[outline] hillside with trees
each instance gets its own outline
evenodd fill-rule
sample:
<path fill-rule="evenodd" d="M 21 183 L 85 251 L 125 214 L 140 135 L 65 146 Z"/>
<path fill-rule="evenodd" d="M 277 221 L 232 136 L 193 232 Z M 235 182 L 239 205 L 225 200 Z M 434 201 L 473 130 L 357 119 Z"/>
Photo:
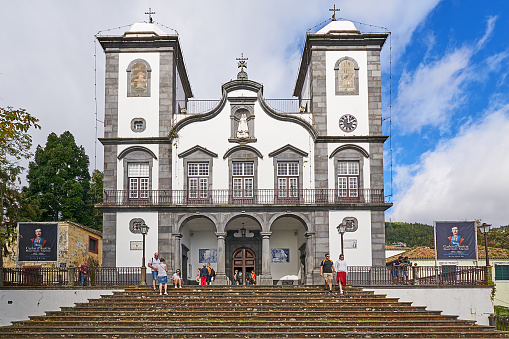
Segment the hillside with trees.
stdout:
<path fill-rule="evenodd" d="M 433 226 L 419 223 L 393 222 L 385 222 L 385 232 L 386 244 L 389 245 L 396 242 L 404 242 L 408 247 L 427 246 L 432 248 L 434 247 L 433 230 Z"/>

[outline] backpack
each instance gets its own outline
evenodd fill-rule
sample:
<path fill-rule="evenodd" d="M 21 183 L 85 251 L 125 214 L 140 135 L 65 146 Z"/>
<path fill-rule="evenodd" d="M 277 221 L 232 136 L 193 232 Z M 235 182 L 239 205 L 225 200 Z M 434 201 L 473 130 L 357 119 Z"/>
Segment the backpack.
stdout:
<path fill-rule="evenodd" d="M 216 275 L 216 273 L 212 267 L 210 274 L 211 277 L 215 277 Z"/>

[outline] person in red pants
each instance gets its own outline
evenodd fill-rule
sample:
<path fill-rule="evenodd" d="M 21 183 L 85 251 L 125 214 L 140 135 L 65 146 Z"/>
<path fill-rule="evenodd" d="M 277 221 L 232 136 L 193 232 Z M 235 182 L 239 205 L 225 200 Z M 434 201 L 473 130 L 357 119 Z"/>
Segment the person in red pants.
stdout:
<path fill-rule="evenodd" d="M 200 285 L 207 285 L 207 278 L 209 274 L 209 270 L 207 269 L 207 265 L 205 264 L 203 264 L 203 266 L 201 270 L 200 271 Z"/>
<path fill-rule="evenodd" d="M 339 259 L 335 264 L 335 269 L 337 273 L 336 278 L 337 284 L 339 285 L 340 293 L 341 294 L 343 294 L 343 287 L 346 286 L 347 282 L 347 274 L 348 276 L 347 269 L 347 264 L 345 260 L 344 259 L 344 255 L 340 253 Z"/>

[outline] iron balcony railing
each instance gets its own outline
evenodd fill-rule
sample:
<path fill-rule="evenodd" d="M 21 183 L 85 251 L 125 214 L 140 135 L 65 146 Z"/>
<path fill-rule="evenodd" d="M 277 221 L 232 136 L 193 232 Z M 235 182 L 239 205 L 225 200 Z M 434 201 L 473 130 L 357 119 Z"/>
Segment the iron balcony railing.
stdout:
<path fill-rule="evenodd" d="M 419 285 L 433 286 L 454 285 L 458 286 L 481 285 L 487 285 L 486 276 L 487 269 L 483 266 L 443 266 L 439 267 L 431 266 L 413 266 L 406 269 L 383 266 L 349 266 L 347 284 L 355 286 Z M 109 287 L 139 285 L 141 281 L 141 267 L 104 267 L 88 268 L 88 278 L 82 274 L 80 268 L 71 267 L 67 268 L 56 268 L 24 267 L 22 268 L 0 268 L 3 272 L 3 286 L 68 286 L 77 287 L 98 286 Z"/>
<path fill-rule="evenodd" d="M 347 282 L 352 285 L 449 285 L 486 285 L 486 267 L 480 266 L 418 266 L 406 267 L 378 266 L 371 267 L 363 266 L 350 266 L 348 269 L 348 277 Z"/>
<path fill-rule="evenodd" d="M 384 193 L 383 189 L 369 189 L 347 190 L 319 189 L 278 190 L 272 189 L 242 190 L 215 189 L 217 190 L 150 190 L 140 191 L 118 190 L 104 190 L 103 205 L 119 206 L 160 205 L 175 206 L 198 205 L 315 205 L 338 204 L 380 204 L 385 203 Z"/>
<path fill-rule="evenodd" d="M 288 114 L 293 113 L 310 113 L 310 99 L 266 99 L 265 101 L 275 112 Z M 184 114 L 202 114 L 210 111 L 220 103 L 220 100 L 176 100 L 177 108 L 177 112 Z"/>
<path fill-rule="evenodd" d="M 24 267 L 20 268 L 3 268 L 3 282 L 4 286 L 131 286 L 138 285 L 141 280 L 141 267 L 104 267 L 88 268 L 88 279 L 80 272 L 80 268 L 56 268 L 34 267 Z"/>

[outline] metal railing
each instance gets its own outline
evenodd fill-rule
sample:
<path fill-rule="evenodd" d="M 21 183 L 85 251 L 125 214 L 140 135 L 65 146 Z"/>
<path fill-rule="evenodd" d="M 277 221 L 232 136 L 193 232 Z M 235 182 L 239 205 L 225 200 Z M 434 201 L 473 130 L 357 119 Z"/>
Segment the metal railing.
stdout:
<path fill-rule="evenodd" d="M 266 99 L 265 102 L 275 111 L 281 113 L 309 113 L 311 100 L 309 99 Z M 187 114 L 200 114 L 208 112 L 215 108 L 220 102 L 220 100 L 176 100 L 176 108 L 178 113 Z"/>
<path fill-rule="evenodd" d="M 131 286 L 138 285 L 141 280 L 141 267 L 106 267 L 88 268 L 88 276 L 81 273 L 79 268 L 70 267 L 66 268 L 22 267 L 24 268 L 3 268 L 4 286 Z"/>
<path fill-rule="evenodd" d="M 400 268 L 401 267 L 381 266 L 368 267 L 364 266 L 352 266 L 348 268 L 348 283 L 354 285 L 397 285 L 401 284 L 416 285 L 486 285 L 486 267 L 480 266 L 416 266 Z"/>
<path fill-rule="evenodd" d="M 287 191 L 283 191 L 272 189 L 246 190 L 236 190 L 219 189 L 215 190 L 152 190 L 140 191 L 118 190 L 104 190 L 103 205 L 118 206 L 165 205 L 169 206 L 198 205 L 313 205 L 338 204 L 378 204 L 385 203 L 384 189 L 363 189 L 346 191 L 331 189 L 303 189 Z"/>
<path fill-rule="evenodd" d="M 310 113 L 310 106 L 311 100 L 309 99 L 266 99 L 265 102 L 275 111 L 281 113 Z"/>
<path fill-rule="evenodd" d="M 500 316 L 490 315 L 489 318 L 489 324 L 490 326 L 494 326 L 497 330 L 504 331 L 509 331 L 509 317 L 507 316 Z"/>
<path fill-rule="evenodd" d="M 177 100 L 177 112 L 184 114 L 200 114 L 205 113 L 210 111 L 214 108 L 219 104 L 220 100 L 188 100 L 186 103 L 186 100 Z"/>

